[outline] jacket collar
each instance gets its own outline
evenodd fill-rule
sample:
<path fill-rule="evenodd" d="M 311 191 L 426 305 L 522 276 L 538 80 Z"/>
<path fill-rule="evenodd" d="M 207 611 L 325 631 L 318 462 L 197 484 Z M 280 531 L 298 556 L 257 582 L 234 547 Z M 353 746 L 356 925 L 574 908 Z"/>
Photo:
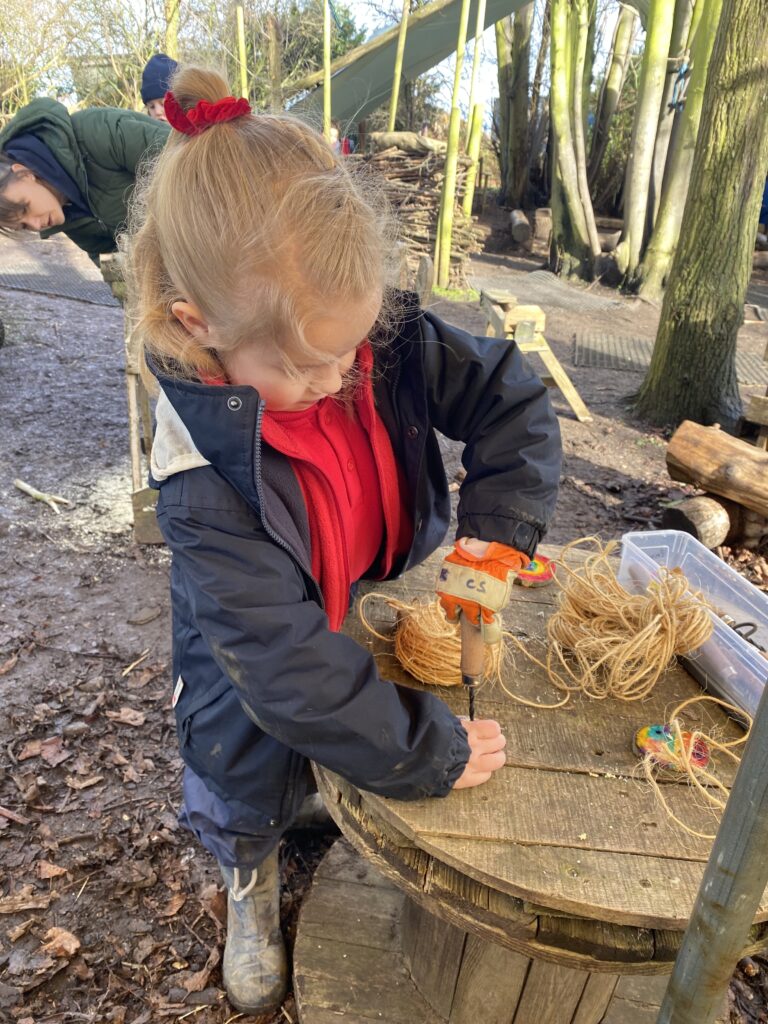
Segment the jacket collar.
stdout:
<path fill-rule="evenodd" d="M 250 504 L 259 507 L 257 475 L 260 463 L 260 423 L 263 404 L 257 391 L 249 386 L 207 385 L 194 381 L 172 378 L 160 372 L 148 356 L 148 366 L 157 378 L 170 409 L 162 402 L 158 404 L 158 451 L 151 470 L 156 480 L 164 479 L 176 472 L 199 465 L 211 464 Z M 155 474 L 155 461 L 160 475 Z"/>

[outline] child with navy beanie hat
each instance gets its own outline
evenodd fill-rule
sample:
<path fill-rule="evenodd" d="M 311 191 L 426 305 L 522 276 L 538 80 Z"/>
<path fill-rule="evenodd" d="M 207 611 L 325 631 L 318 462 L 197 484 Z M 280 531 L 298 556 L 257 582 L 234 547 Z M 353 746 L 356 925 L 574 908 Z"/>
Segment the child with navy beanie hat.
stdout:
<path fill-rule="evenodd" d="M 145 106 L 146 113 L 152 118 L 165 121 L 166 119 L 163 104 L 163 99 L 169 88 L 169 83 L 178 66 L 177 62 L 165 54 L 159 53 L 152 56 L 147 63 L 142 73 L 141 96 Z"/>

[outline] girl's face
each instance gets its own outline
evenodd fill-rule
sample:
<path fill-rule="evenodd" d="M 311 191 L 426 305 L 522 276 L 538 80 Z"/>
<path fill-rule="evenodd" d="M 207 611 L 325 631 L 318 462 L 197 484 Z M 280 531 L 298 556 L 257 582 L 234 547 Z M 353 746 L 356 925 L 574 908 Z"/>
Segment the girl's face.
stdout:
<path fill-rule="evenodd" d="M 352 304 L 337 305 L 306 328 L 306 341 L 313 350 L 331 358 L 331 362 L 321 362 L 302 353 L 293 354 L 293 361 L 297 374 L 288 372 L 278 352 L 262 346 L 245 343 L 233 352 L 218 353 L 231 384 L 250 385 L 258 391 L 270 411 L 299 411 L 307 408 L 324 398 L 338 393 L 344 385 L 344 378 L 355 362 L 357 350 L 373 328 L 381 306 L 382 296 L 377 292 L 366 301 Z"/>
<path fill-rule="evenodd" d="M 22 212 L 14 224 L 7 225 L 9 228 L 40 232 L 49 228 L 62 225 L 65 219 L 63 206 L 57 194 L 40 179 L 36 178 L 27 168 L 20 164 L 13 164 L 12 168 L 16 175 L 11 177 L 3 190 L 4 197 L 16 203 L 22 204 Z"/>

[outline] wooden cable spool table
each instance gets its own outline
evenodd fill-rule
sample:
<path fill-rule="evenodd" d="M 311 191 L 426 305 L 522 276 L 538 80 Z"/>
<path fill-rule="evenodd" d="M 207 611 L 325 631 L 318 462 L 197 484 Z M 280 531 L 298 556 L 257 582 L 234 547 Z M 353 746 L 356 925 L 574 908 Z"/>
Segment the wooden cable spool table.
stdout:
<path fill-rule="evenodd" d="M 644 702 L 599 701 L 574 695 L 567 706 L 554 710 L 520 705 L 495 684 L 485 683 L 477 697 L 478 717 L 498 719 L 507 738 L 507 764 L 485 785 L 439 798 L 406 802 L 382 798 L 356 788 L 321 766 L 314 766 L 320 792 L 344 836 L 325 858 L 302 910 L 294 956 L 294 985 L 301 1024 L 373 1020 L 422 1024 L 653 1024 L 712 845 L 672 823 L 640 774 L 631 739 L 642 725 L 665 722 L 673 705 L 702 691 L 681 667 L 673 667 Z M 505 624 L 539 654 L 558 590 L 556 586 L 529 590 L 515 586 Z M 503 676 L 508 689 L 530 700 L 553 704 L 562 695 L 524 654 L 514 653 Z M 661 781 L 667 802 L 675 814 L 698 832 L 714 833 L 717 823 L 685 781 Z M 442 551 L 398 582 L 368 587 L 404 600 L 432 593 Z M 399 666 L 386 643 L 368 635 L 353 612 L 344 630 L 375 653 L 384 677 L 418 687 Z M 741 729 L 716 708 L 695 711 L 718 735 L 736 739 Z M 761 947 L 768 930 L 768 894 L 763 899 L 744 952 Z M 457 714 L 467 714 L 467 693 L 459 687 L 435 689 Z M 729 785 L 735 768 L 719 760 L 718 776 Z M 394 613 L 382 603 L 380 632 L 393 623 Z"/>

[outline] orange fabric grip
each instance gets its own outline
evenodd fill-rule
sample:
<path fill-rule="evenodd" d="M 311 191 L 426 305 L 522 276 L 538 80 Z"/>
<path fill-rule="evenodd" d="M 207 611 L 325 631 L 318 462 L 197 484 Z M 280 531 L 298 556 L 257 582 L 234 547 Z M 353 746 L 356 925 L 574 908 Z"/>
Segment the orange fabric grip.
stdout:
<path fill-rule="evenodd" d="M 480 625 L 481 621 L 489 626 L 497 622 L 498 614 L 507 602 L 511 585 L 510 574 L 527 567 L 531 560 L 529 556 L 515 549 L 492 541 L 483 557 L 473 556 L 456 542 L 454 551 L 445 558 L 441 569 L 436 588 L 439 599 L 448 619 L 455 622 L 462 613 L 475 625 Z"/>

